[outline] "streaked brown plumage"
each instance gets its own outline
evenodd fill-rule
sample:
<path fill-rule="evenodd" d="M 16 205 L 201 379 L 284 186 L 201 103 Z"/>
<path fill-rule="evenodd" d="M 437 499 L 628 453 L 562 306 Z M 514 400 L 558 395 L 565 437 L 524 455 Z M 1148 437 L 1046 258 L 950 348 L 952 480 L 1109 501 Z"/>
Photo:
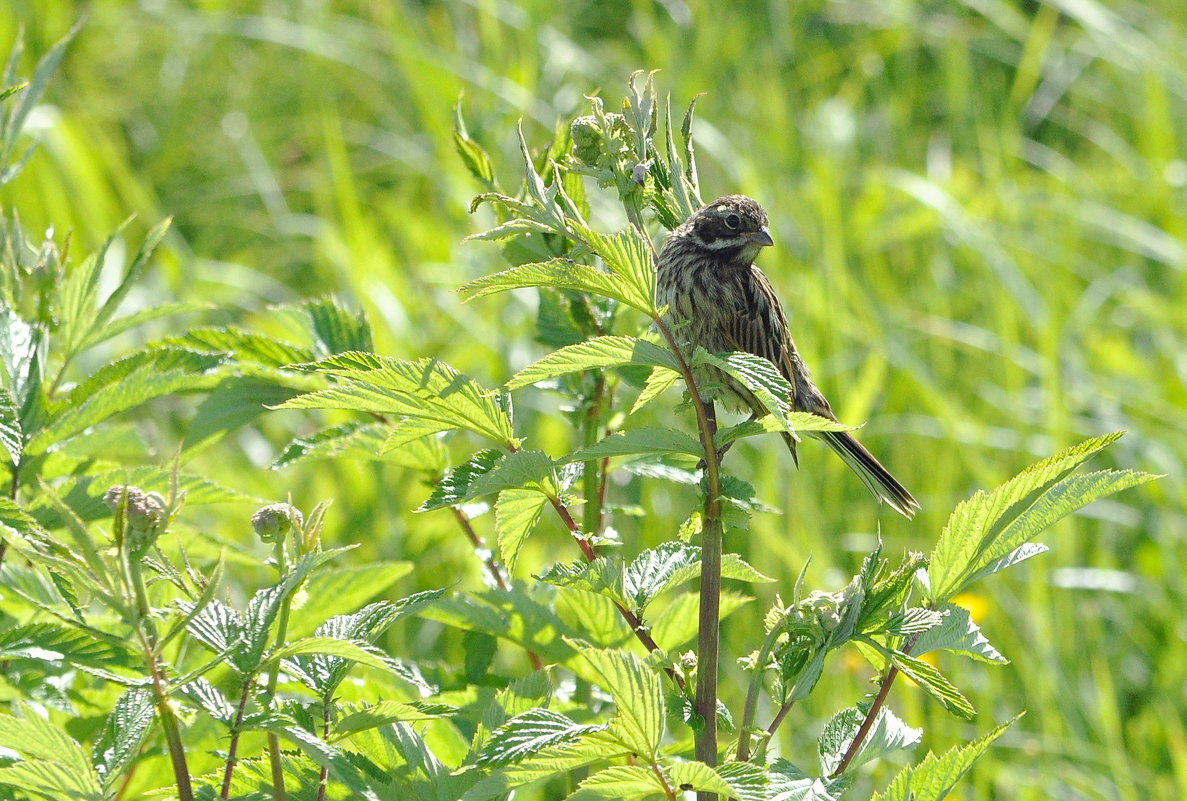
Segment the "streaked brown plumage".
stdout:
<path fill-rule="evenodd" d="M 836 420 L 828 402 L 815 385 L 791 337 L 787 317 L 766 276 L 753 262 L 762 247 L 772 245 L 767 215 L 756 201 L 741 195 L 727 195 L 705 206 L 672 232 L 660 252 L 657 268 L 658 303 L 669 306 L 665 320 L 681 344 L 699 345 L 709 352 L 744 351 L 765 357 L 775 365 L 792 386 L 791 408 Z M 910 493 L 848 432 L 808 432 L 827 443 L 862 480 L 874 495 L 910 519 L 920 506 Z M 709 400 L 718 400 L 728 407 L 762 415 L 766 412 L 752 393 L 735 380 L 712 367 L 698 368 L 694 376 Z M 795 440 L 784 436 L 795 458 Z"/>

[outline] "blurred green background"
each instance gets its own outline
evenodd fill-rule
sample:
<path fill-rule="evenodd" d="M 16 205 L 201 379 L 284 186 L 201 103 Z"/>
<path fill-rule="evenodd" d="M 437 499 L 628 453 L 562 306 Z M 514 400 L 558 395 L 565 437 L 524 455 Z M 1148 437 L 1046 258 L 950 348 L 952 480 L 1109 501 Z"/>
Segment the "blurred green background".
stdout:
<path fill-rule="evenodd" d="M 130 213 L 138 214 L 131 241 L 168 214 L 177 219 L 155 275 L 134 302 L 147 306 L 178 298 L 226 307 L 206 320 L 271 329 L 269 305 L 333 292 L 365 310 L 376 329 L 376 349 L 400 357 L 437 356 L 492 385 L 535 357 L 533 296 L 521 294 L 461 305 L 452 289 L 502 265 L 495 245 L 460 241 L 492 221 L 466 212 L 475 187 L 452 149 L 452 113 L 460 94 L 471 134 L 495 155 L 505 187 L 517 181 L 516 120 L 533 146 L 547 145 L 556 122 L 584 111 L 583 95 L 597 91 L 615 106 L 633 69 L 653 69 L 678 108 L 702 91 L 695 131 L 704 197 L 745 191 L 767 206 L 778 246 L 761 261 L 788 306 L 798 344 L 843 421 L 867 424 L 862 438 L 920 499 L 925 511 L 912 523 L 876 507 L 853 476 L 820 446 L 804 445 L 798 472 L 774 438 L 739 445 L 728 461 L 783 513 L 758 515 L 750 538 L 726 543 L 779 581 L 725 624 L 726 664 L 755 646 L 761 612 L 812 557 L 807 586 L 837 590 L 881 532 L 889 553 L 929 549 L 952 506 L 978 488 L 994 486 L 1030 462 L 1091 435 L 1124 428 L 1130 432 L 1105 458 L 1167 478 L 1091 507 L 1047 536 L 1054 552 L 982 585 L 986 595 L 969 599 L 988 637 L 1014 663 L 1004 669 L 943 662 L 981 712 L 975 724 L 957 723 L 904 685 L 891 703 L 939 751 L 1025 709 L 1029 712 L 976 767 L 962 799 L 1178 799 L 1187 797 L 1187 520 L 1184 516 L 1187 439 L 1187 10 L 1181 0 L 1138 2 L 962 0 L 772 0 L 750 3 L 500 0 L 437 2 L 7 0 L 0 9 L 0 49 L 7 51 L 22 27 L 29 51 L 21 73 L 81 18 L 86 21 L 28 129 L 41 146 L 23 175 L 0 194 L 31 232 L 53 227 L 78 255 L 92 250 Z M 401 589 L 481 586 L 480 566 L 447 513 L 410 514 L 427 492 L 412 473 L 366 464 L 320 462 L 278 474 L 266 468 L 288 437 L 314 430 L 313 420 L 288 410 L 188 458 L 187 468 L 270 500 L 291 496 L 303 509 L 331 496 L 330 541 L 364 543 L 352 558 L 414 559 L 419 567 Z M 826 715 L 859 699 L 870 673 L 856 661 L 836 660 L 819 690 L 781 733 L 780 751 L 803 766 Z M 614 517 L 631 553 L 670 535 L 695 502 L 691 492 L 623 480 L 610 500 L 643 505 L 647 515 Z M 136 418 L 138 440 L 122 458 L 167 463 L 193 410 L 181 400 Z M 517 422 L 534 446 L 559 455 L 572 437 L 549 394 L 533 389 L 517 395 Z M 461 633 L 424 623 L 390 645 L 408 658 L 461 660 Z M 548 519 L 519 563 L 523 576 L 576 553 Z M 248 545 L 247 506 L 187 514 L 196 529 Z M 742 687 L 731 672 L 723 696 L 737 709 Z M 512 652 L 499 665 L 510 675 L 527 668 Z M 672 419 L 675 394 L 647 413 Z M 882 765 L 871 779 L 881 787 L 894 767 Z M 458 461 L 477 442 L 456 442 Z"/>

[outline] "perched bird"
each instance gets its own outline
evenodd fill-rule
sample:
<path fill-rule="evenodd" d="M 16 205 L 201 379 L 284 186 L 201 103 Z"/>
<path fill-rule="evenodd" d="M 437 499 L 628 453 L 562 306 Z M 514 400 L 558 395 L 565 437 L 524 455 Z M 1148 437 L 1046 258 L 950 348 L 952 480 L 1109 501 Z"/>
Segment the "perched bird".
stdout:
<path fill-rule="evenodd" d="M 791 337 L 787 317 L 765 274 L 753 262 L 762 248 L 773 245 L 766 213 L 756 201 L 743 195 L 726 195 L 705 206 L 672 232 L 659 254 L 657 268 L 657 300 L 667 307 L 665 321 L 680 344 L 703 347 L 708 352 L 740 351 L 760 355 L 774 364 L 791 386 L 790 407 L 835 420 L 831 407 L 814 383 Z M 848 432 L 806 432 L 826 442 L 862 480 L 877 498 L 910 519 L 920 504 L 858 440 Z M 768 413 L 755 396 L 738 381 L 712 367 L 699 368 L 694 375 L 707 400 L 719 400 L 730 409 L 750 411 L 759 417 Z M 789 434 L 784 437 L 795 459 L 795 442 Z"/>

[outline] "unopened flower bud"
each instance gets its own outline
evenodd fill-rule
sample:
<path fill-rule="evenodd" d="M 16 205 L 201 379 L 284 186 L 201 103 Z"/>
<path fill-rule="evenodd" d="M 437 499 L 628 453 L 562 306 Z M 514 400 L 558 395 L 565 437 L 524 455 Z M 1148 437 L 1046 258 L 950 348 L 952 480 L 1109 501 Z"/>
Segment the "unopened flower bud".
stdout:
<path fill-rule="evenodd" d="M 167 512 L 165 499 L 159 493 L 153 492 L 146 493 L 137 486 L 120 485 L 110 488 L 102 498 L 114 514 L 123 509 L 125 525 L 124 540 L 128 548 L 135 554 L 143 554 L 156 540 L 159 535 Z"/>
<path fill-rule="evenodd" d="M 276 543 L 281 541 L 294 525 L 301 526 L 304 522 L 302 513 L 295 507 L 286 503 L 274 503 L 259 509 L 252 517 L 252 526 L 255 533 L 263 543 Z"/>
<path fill-rule="evenodd" d="M 597 166 L 603 149 L 601 131 L 596 117 L 589 115 L 576 118 L 572 123 L 570 129 L 571 138 L 573 143 L 573 155 L 580 162 L 588 166 Z"/>

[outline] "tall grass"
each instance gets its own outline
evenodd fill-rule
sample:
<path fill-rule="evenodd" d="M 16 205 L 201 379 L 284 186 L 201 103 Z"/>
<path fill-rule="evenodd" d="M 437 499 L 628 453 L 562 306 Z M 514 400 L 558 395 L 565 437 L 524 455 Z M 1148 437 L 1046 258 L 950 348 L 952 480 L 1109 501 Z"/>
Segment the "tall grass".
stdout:
<path fill-rule="evenodd" d="M 144 229 L 170 213 L 177 221 L 157 296 L 237 304 L 248 324 L 272 327 L 268 303 L 335 292 L 367 309 L 380 349 L 404 357 L 432 354 L 492 381 L 532 357 L 530 304 L 461 305 L 450 289 L 496 267 L 492 252 L 459 240 L 481 227 L 465 211 L 475 189 L 451 148 L 452 109 L 460 94 L 472 135 L 513 166 L 519 118 L 530 143 L 545 145 L 555 123 L 600 87 L 612 99 L 631 70 L 650 67 L 681 104 L 702 90 L 697 131 L 704 193 L 748 192 L 770 209 L 778 246 L 762 262 L 791 311 L 797 341 L 843 421 L 870 421 L 862 437 L 923 502 L 915 523 L 882 517 L 841 465 L 807 444 L 799 472 L 771 441 L 738 446 L 762 497 L 786 512 L 763 516 L 751 541 L 726 543 L 788 588 L 807 558 L 815 585 L 835 584 L 855 571 L 856 554 L 880 533 L 891 549 L 926 549 L 955 502 L 1065 444 L 1113 429 L 1129 429 L 1112 458 L 1169 477 L 1057 528 L 1052 554 L 992 586 L 982 626 L 1014 666 L 977 677 L 969 693 L 987 725 L 1026 707 L 1031 713 L 976 767 L 966 798 L 1177 799 L 1187 795 L 1187 708 L 1184 704 L 1187 415 L 1187 16 L 1178 0 L 1134 2 L 968 0 L 942 3 L 771 0 L 739 7 L 699 2 L 487 2 L 121 3 L 86 3 L 87 21 L 33 126 L 42 151 L 0 198 L 32 230 L 52 225 L 89 250 L 133 210 Z M 301 506 L 332 495 L 341 538 L 366 542 L 359 556 L 418 559 L 418 586 L 481 579 L 450 518 L 407 515 L 426 491 L 399 469 L 269 474 L 260 470 L 302 420 L 286 412 L 196 457 L 224 482 L 272 498 L 291 490 Z M 31 60 L 67 31 L 85 9 L 67 0 L 12 0 L 0 10 L 0 51 L 24 28 Z M 614 524 L 635 551 L 680 522 L 693 497 L 640 497 L 625 484 L 615 500 L 649 509 L 643 518 L 619 511 Z M 517 410 L 537 447 L 560 446 L 555 403 L 543 392 Z M 147 455 L 168 458 L 189 411 L 169 407 L 140 429 Z M 905 693 L 907 719 L 928 720 L 929 746 L 939 751 L 964 731 Z M 422 656 L 461 653 L 461 634 L 426 624 L 414 633 Z M 722 653 L 735 656 L 759 623 L 759 602 L 730 618 Z M 839 699 L 856 697 L 867 677 L 861 670 L 827 677 Z M 802 755 L 817 732 L 784 731 L 781 749 Z"/>

